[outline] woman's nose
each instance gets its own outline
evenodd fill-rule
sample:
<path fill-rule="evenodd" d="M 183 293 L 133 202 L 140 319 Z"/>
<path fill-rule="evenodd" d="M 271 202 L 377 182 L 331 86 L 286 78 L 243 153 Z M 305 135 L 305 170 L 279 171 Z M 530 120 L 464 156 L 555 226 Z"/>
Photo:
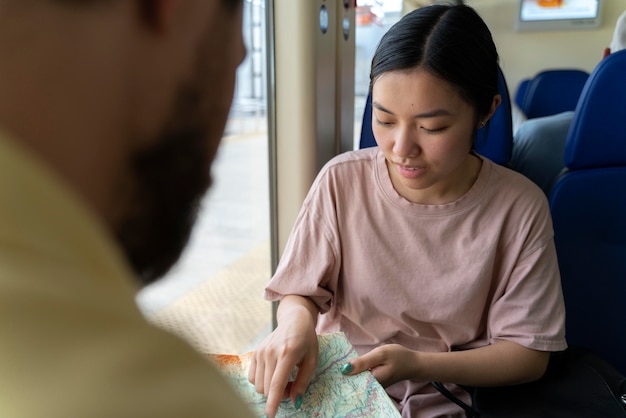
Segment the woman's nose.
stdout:
<path fill-rule="evenodd" d="M 394 139 L 393 153 L 401 157 L 413 157 L 420 153 L 420 148 L 417 142 L 417 136 L 415 132 L 410 128 L 402 128 L 397 131 L 397 134 Z"/>

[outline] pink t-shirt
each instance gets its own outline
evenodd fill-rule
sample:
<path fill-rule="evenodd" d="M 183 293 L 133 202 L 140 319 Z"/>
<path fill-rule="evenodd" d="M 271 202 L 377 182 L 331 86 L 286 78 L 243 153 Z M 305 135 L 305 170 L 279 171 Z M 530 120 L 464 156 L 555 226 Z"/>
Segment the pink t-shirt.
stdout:
<path fill-rule="evenodd" d="M 566 348 L 564 325 L 565 315 L 549 207 L 542 191 L 522 175 L 484 159 L 478 178 L 466 194 L 452 203 L 441 205 L 422 205 L 409 202 L 398 194 L 392 186 L 383 155 L 377 147 L 345 153 L 336 157 L 323 168 L 306 197 L 276 272 L 266 289 L 265 299 L 276 300 L 287 294 L 309 296 L 322 311 L 318 324 L 318 333 L 343 331 L 360 354 L 382 344 L 396 343 L 415 350 L 440 352 L 484 346 L 496 339 L 504 339 L 540 351 L 559 351 Z"/>

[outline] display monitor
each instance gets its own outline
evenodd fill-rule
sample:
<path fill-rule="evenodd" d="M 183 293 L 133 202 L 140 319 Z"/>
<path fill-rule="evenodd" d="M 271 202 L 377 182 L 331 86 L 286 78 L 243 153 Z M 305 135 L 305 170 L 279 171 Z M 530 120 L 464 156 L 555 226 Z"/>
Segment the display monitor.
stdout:
<path fill-rule="evenodd" d="M 600 26 L 602 17 L 602 6 L 603 0 L 518 0 L 518 11 L 515 24 L 515 29 L 519 31 L 571 30 L 592 29 Z"/>

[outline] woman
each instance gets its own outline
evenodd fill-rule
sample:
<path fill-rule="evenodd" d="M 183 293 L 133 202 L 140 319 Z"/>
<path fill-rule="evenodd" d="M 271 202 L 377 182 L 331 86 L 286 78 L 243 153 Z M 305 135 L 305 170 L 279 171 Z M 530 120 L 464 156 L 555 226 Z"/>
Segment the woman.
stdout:
<path fill-rule="evenodd" d="M 469 396 L 456 385 L 480 386 L 513 384 L 536 380 L 544 374 L 550 351 L 565 350 L 563 302 L 548 204 L 542 192 L 527 179 L 472 152 L 472 144 L 478 129 L 486 124 L 501 101 L 497 88 L 498 56 L 488 28 L 474 10 L 466 6 L 435 6 L 417 9 L 403 18 L 383 37 L 372 62 L 373 131 L 379 147 L 346 153 L 333 159 L 321 171 L 306 198 L 276 273 L 266 288 L 266 299 L 280 300 L 277 329 L 256 349 L 249 376 L 259 392 L 268 395 L 266 414 L 273 416 L 281 399 L 289 397 L 297 408 L 316 367 L 318 351 L 316 333 L 343 331 L 361 356 L 341 369 L 349 376 L 370 369 L 406 417 L 463 416 L 463 411 L 436 391 L 429 382 L 450 382 L 446 388 L 469 403 Z M 297 368 L 296 379 L 288 385 L 289 375 Z"/>

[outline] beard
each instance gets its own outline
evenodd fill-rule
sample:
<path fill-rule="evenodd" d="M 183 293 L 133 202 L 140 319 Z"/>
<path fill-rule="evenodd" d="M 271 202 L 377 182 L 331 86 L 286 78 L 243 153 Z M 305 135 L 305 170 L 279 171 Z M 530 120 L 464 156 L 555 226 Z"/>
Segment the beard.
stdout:
<path fill-rule="evenodd" d="M 165 274 L 178 260 L 187 244 L 201 205 L 202 198 L 211 184 L 210 167 L 223 131 L 225 119 L 221 122 L 206 116 L 202 104 L 203 90 L 200 85 L 191 83 L 180 88 L 171 119 L 162 132 L 158 141 L 148 149 L 136 152 L 131 158 L 131 168 L 133 176 L 132 201 L 131 209 L 120 223 L 116 234 L 132 268 L 136 273 L 142 285 L 150 284 Z M 207 133 L 213 133 L 212 138 L 207 138 Z"/>
<path fill-rule="evenodd" d="M 214 25 L 208 25 L 206 34 L 198 46 L 195 70 L 190 78 L 182 82 L 174 99 L 170 118 L 148 148 L 133 152 L 128 164 L 130 179 L 125 212 L 120 218 L 115 235 L 142 285 L 150 284 L 165 274 L 179 259 L 188 242 L 200 208 L 203 197 L 212 182 L 210 170 L 223 134 L 233 96 L 238 55 L 232 53 L 231 48 L 224 48 L 224 42 L 214 36 Z M 237 37 L 233 36 L 228 45 L 236 43 Z"/>

